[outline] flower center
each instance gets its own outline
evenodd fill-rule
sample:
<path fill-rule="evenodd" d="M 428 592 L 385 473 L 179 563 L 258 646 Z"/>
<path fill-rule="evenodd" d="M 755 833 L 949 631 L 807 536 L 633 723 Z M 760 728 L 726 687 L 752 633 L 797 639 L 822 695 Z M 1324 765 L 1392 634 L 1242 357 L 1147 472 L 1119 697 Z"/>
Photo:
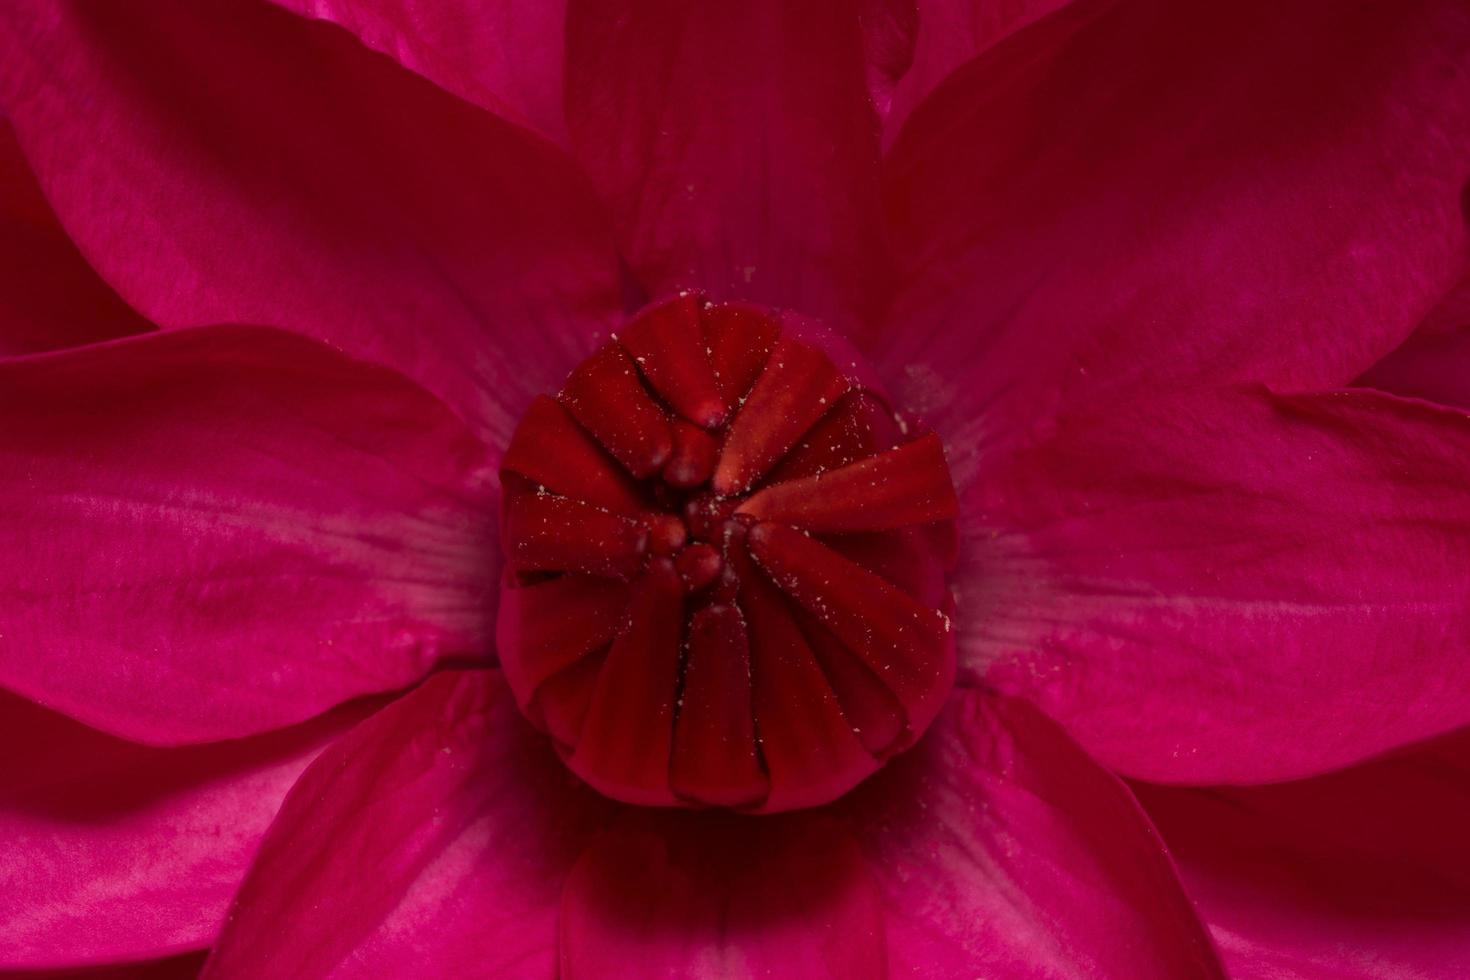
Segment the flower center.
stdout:
<path fill-rule="evenodd" d="M 502 665 L 524 714 L 552 739 L 572 771 L 609 797 L 637 804 L 729 807 L 767 813 L 834 800 L 914 741 L 928 727 L 954 680 L 954 653 L 945 576 L 954 559 L 956 500 L 940 440 L 899 421 L 880 393 L 843 374 L 818 342 L 798 337 L 778 315 L 743 305 L 715 305 L 686 294 L 646 310 L 572 371 L 560 393 L 531 402 L 502 461 L 502 544 L 507 562 L 496 634 Z"/>

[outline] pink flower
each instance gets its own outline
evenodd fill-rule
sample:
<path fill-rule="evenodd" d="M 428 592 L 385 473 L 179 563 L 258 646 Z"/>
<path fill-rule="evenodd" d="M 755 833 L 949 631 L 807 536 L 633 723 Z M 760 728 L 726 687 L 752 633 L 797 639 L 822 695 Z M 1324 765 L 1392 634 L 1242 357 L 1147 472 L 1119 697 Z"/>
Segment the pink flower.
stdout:
<path fill-rule="evenodd" d="M 1458 1 L 1187 4 L 1150 0 L 689 4 L 652 0 L 507 1 L 484 10 L 390 0 L 20 2 L 0 10 L 0 682 L 0 969 L 137 963 L 117 976 L 195 975 L 219 977 L 312 976 L 1457 977 L 1470 949 L 1470 288 L 1464 196 L 1470 173 L 1470 12 Z M 708 319 L 729 309 L 755 318 L 737 335 L 759 369 L 732 395 Z M 700 523 L 706 483 L 742 501 Z M 766 353 L 782 343 L 807 380 L 783 381 Z M 668 708 L 649 684 L 677 679 L 690 707 Z M 539 584 L 603 582 L 533 602 Z M 646 325 L 698 291 L 666 333 Z M 889 399 L 910 431 L 883 436 Z M 839 464 L 801 472 L 803 451 Z"/>

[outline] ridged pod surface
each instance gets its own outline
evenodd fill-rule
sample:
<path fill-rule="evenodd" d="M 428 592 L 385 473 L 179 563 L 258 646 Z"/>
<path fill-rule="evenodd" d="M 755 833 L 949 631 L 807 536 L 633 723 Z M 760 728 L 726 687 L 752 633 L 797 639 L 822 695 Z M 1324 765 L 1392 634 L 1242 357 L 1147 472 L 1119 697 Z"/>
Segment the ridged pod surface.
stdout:
<path fill-rule="evenodd" d="M 646 309 L 571 372 L 560 393 L 533 400 L 513 436 L 502 465 L 502 541 L 506 562 L 496 640 L 504 671 L 527 718 L 550 737 L 570 768 L 606 796 L 639 805 L 728 807 L 753 813 L 817 806 L 841 795 L 923 734 L 953 684 L 955 663 L 946 574 L 954 560 L 956 499 L 940 439 L 897 418 L 881 393 L 852 379 L 808 332 L 792 331 L 771 311 L 682 295 Z"/>

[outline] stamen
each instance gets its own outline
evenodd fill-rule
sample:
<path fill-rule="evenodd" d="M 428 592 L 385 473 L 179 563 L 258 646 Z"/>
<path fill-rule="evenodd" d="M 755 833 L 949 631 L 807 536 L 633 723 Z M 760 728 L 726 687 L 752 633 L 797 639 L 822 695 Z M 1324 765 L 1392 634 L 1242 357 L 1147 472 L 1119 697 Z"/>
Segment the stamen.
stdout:
<path fill-rule="evenodd" d="M 735 807 L 756 805 L 766 799 L 770 786 L 758 758 L 752 710 L 749 641 L 741 611 L 729 605 L 720 604 L 703 607 L 690 618 L 683 695 L 675 731 L 670 783 L 675 795 L 700 803 Z"/>
<path fill-rule="evenodd" d="M 699 426 L 711 429 L 725 420 L 726 407 L 716 384 L 715 375 L 705 352 L 699 318 L 699 302 L 694 296 L 687 296 L 648 310 L 619 333 L 619 341 L 633 356 L 651 387 L 681 415 Z"/>
<path fill-rule="evenodd" d="M 799 525 L 808 531 L 826 533 L 884 530 L 953 519 L 958 515 L 958 504 L 938 436 L 932 434 L 905 445 L 825 473 L 775 484 L 757 493 L 740 505 L 736 512 L 762 520 Z"/>
<path fill-rule="evenodd" d="M 850 385 L 822 353 L 809 345 L 783 337 L 774 347 L 765 368 L 739 410 L 729 432 L 711 486 L 720 496 L 743 492 L 786 453 L 815 422 L 825 414 Z"/>
<path fill-rule="evenodd" d="M 618 799 L 633 803 L 668 804 L 671 794 L 668 775 L 683 627 L 683 586 L 670 560 L 656 557 L 635 586 L 627 623 L 614 641 L 601 671 L 576 750 L 568 761 L 572 769 L 599 790 Z"/>
<path fill-rule="evenodd" d="M 640 382 L 633 361 L 616 342 L 605 345 L 575 369 L 561 392 L 561 400 L 578 422 L 636 477 L 643 478 L 657 471 L 667 460 L 672 450 L 672 435 L 666 418 Z"/>
<path fill-rule="evenodd" d="M 507 559 L 516 571 L 576 571 L 630 579 L 642 567 L 648 539 L 648 532 L 636 522 L 580 501 L 547 493 L 516 488 L 508 493 L 502 521 Z"/>
<path fill-rule="evenodd" d="M 663 478 L 670 486 L 684 490 L 696 488 L 707 482 L 712 474 L 720 446 L 718 441 L 706 431 L 682 419 L 673 423 L 673 453 L 663 472 Z"/>
<path fill-rule="evenodd" d="M 531 404 L 513 436 L 502 463 L 503 467 L 555 493 L 584 501 L 620 514 L 637 514 L 646 507 L 632 479 L 571 416 L 563 406 L 547 396 L 538 396 Z"/>

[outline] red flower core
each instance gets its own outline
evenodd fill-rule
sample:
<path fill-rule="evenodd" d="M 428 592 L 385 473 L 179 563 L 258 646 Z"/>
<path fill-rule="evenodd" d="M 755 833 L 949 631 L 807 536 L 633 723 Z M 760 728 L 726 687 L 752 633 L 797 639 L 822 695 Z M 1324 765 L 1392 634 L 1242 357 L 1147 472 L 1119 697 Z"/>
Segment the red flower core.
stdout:
<path fill-rule="evenodd" d="M 923 734 L 953 683 L 954 657 L 945 575 L 953 560 L 956 499 L 939 437 L 910 431 L 877 392 L 845 376 L 819 345 L 796 338 L 768 311 L 682 296 L 646 310 L 574 370 L 557 396 L 536 398 L 517 428 L 503 461 L 502 543 L 507 561 L 497 633 L 502 665 L 525 715 L 552 738 L 570 767 L 600 792 L 628 803 L 724 807 L 766 812 L 816 805 L 839 796 Z"/>

